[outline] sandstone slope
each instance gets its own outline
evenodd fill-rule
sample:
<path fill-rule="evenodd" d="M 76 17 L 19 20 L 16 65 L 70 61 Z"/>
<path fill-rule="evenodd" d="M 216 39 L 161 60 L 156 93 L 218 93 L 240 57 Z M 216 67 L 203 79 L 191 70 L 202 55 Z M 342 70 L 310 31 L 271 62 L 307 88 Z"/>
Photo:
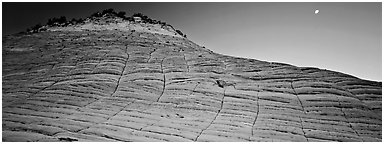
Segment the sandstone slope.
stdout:
<path fill-rule="evenodd" d="M 228 56 L 215 53 L 194 43 L 176 32 L 172 27 L 138 22 L 129 22 L 116 18 L 103 18 L 89 20 L 82 24 L 63 27 L 47 27 L 46 31 L 8 36 L 3 38 L 2 103 L 2 141 L 239 141 L 382 141 L 381 104 L 381 82 L 366 81 L 346 74 L 314 68 L 300 67 L 284 64 Z"/>

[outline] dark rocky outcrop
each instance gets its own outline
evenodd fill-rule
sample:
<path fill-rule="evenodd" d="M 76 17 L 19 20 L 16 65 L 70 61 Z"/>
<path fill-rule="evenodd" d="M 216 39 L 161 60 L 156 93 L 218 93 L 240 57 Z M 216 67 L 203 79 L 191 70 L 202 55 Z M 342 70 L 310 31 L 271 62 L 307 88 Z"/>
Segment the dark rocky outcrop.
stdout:
<path fill-rule="evenodd" d="M 381 82 L 366 81 L 346 74 L 314 68 L 297 67 L 290 65 L 228 56 L 215 53 L 192 42 L 179 34 L 172 28 L 155 24 L 128 22 L 118 18 L 101 18 L 94 20 L 87 19 L 81 24 L 63 27 L 46 27 L 47 31 L 7 36 L 3 38 L 2 102 L 2 141 L 9 141 L 382 141 L 381 121 Z"/>

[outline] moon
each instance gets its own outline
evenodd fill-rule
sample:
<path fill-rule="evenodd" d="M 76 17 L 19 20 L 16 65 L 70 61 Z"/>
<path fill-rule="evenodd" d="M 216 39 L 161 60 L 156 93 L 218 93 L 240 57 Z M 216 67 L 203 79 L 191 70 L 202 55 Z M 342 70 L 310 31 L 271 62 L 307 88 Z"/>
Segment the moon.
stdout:
<path fill-rule="evenodd" d="M 317 9 L 313 12 L 316 14 L 317 14 L 321 11 Z"/>

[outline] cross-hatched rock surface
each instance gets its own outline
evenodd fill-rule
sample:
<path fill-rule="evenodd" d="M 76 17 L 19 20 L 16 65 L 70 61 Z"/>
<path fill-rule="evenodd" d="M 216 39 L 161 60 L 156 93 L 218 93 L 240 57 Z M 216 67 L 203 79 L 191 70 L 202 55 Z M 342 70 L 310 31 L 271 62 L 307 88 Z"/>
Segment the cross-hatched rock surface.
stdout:
<path fill-rule="evenodd" d="M 12 35 L 3 38 L 2 87 L 2 141 L 9 141 L 141 141 L 259 141 L 307 141 L 311 142 L 324 141 L 382 141 L 381 120 L 382 100 L 381 82 L 363 80 L 346 74 L 314 68 L 300 67 L 284 64 L 228 56 L 215 53 L 171 32 L 134 31 L 115 29 L 88 29 L 71 30 L 55 28 L 55 30 L 29 34 Z"/>

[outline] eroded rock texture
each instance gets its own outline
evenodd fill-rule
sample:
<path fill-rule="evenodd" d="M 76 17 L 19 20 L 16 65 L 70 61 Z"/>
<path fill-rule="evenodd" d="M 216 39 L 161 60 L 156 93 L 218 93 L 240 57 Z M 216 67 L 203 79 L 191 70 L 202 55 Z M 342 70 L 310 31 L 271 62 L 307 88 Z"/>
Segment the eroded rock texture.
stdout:
<path fill-rule="evenodd" d="M 199 46 L 184 37 L 147 32 L 113 30 L 83 31 L 62 31 L 61 30 L 9 36 L 3 39 L 2 104 L 2 141 L 9 141 L 381 141 L 382 134 L 381 111 L 381 82 L 373 82 L 359 79 L 345 74 L 314 68 L 297 67 L 290 65 L 221 55 Z"/>

